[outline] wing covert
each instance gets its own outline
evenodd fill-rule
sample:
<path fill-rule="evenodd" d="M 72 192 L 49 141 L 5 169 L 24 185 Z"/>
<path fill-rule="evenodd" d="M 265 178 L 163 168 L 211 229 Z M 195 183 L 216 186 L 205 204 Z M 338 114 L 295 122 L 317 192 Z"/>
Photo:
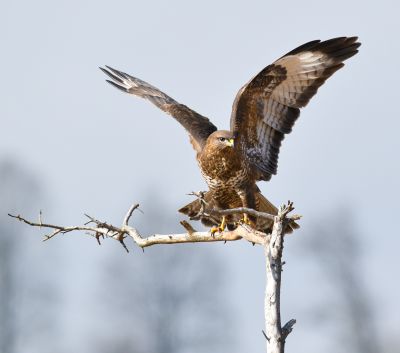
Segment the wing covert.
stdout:
<path fill-rule="evenodd" d="M 239 146 L 257 175 L 257 180 L 269 180 L 277 171 L 277 166 L 280 147 L 285 135 L 291 132 L 292 128 L 300 113 L 300 108 L 306 106 L 311 98 L 315 95 L 319 87 L 336 71 L 344 66 L 343 61 L 356 54 L 360 45 L 356 37 L 340 37 L 321 42 L 317 40 L 306 43 L 288 53 L 264 69 L 239 91 L 234 102 L 231 118 L 231 130 L 235 133 Z"/>

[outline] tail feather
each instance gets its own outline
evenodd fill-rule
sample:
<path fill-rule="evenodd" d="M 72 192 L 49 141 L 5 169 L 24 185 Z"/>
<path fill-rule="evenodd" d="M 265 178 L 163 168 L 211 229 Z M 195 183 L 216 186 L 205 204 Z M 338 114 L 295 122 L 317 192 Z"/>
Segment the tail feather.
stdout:
<path fill-rule="evenodd" d="M 178 210 L 179 212 L 187 215 L 192 220 L 200 220 L 204 225 L 209 227 L 220 224 L 221 221 L 219 217 L 215 216 L 206 216 L 201 213 L 201 207 L 202 207 L 200 199 L 197 199 Z M 213 195 L 211 191 L 207 191 L 204 195 L 203 199 L 206 205 L 207 209 L 213 209 L 215 205 L 213 199 Z"/>

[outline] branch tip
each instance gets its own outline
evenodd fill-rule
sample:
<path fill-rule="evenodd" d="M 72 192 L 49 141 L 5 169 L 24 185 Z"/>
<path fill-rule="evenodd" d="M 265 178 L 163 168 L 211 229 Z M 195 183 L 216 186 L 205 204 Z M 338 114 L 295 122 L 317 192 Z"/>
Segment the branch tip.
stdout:
<path fill-rule="evenodd" d="M 270 341 L 270 337 L 269 339 L 265 332 L 266 331 L 262 330 L 262 333 L 265 338 L 269 343 Z"/>
<path fill-rule="evenodd" d="M 188 233 L 189 237 L 190 236 L 197 231 L 192 227 L 192 225 L 191 224 L 184 220 L 182 221 L 180 221 L 180 223 Z"/>
<path fill-rule="evenodd" d="M 42 210 L 40 210 L 39 213 L 39 224 L 40 224 L 44 223 L 42 221 Z"/>
<path fill-rule="evenodd" d="M 292 332 L 293 328 L 293 327 L 296 323 L 296 319 L 291 319 L 283 326 L 282 331 L 282 336 L 284 341 L 288 335 Z"/>
<path fill-rule="evenodd" d="M 139 204 L 133 204 L 128 211 L 124 219 L 123 224 L 126 226 L 128 226 L 129 221 L 134 211 L 139 208 Z M 144 212 L 139 209 L 139 211 L 143 213 Z"/>

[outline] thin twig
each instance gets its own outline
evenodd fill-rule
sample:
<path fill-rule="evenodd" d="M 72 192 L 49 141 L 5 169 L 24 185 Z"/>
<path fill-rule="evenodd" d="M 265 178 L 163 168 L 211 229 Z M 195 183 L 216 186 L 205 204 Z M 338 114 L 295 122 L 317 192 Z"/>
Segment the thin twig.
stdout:
<path fill-rule="evenodd" d="M 132 205 L 130 209 L 128 211 L 124 219 L 123 224 L 127 226 L 128 226 L 129 221 L 133 213 L 137 208 L 138 210 L 139 204 L 135 204 L 133 205 Z"/>

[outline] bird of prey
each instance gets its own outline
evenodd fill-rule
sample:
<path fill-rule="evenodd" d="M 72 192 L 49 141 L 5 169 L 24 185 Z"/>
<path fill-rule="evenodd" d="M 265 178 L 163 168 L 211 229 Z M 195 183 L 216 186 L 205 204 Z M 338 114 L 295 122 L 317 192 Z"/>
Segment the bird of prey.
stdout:
<path fill-rule="evenodd" d="M 277 215 L 277 209 L 261 193 L 256 183 L 261 180 L 269 181 L 277 172 L 278 157 L 282 141 L 286 134 L 290 133 L 300 113 L 300 108 L 305 107 L 321 85 L 335 72 L 344 66 L 343 62 L 357 53 L 360 45 L 356 37 L 339 37 L 324 41 L 316 40 L 304 44 L 289 52 L 261 71 L 239 90 L 233 104 L 229 131 L 220 130 L 208 119 L 175 100 L 155 87 L 135 77 L 107 66 L 100 69 L 111 78 L 108 82 L 122 91 L 148 100 L 162 110 L 176 119 L 188 132 L 192 144 L 197 154 L 197 161 L 209 188 L 202 199 L 196 200 L 178 210 L 194 219 L 200 219 L 204 224 L 212 226 L 211 233 L 223 231 L 227 225 L 229 229 L 233 229 L 240 219 L 260 230 L 270 231 L 271 221 L 260 221 L 246 214 L 242 215 L 219 217 L 201 211 L 204 202 L 210 209 L 229 209 L 239 207 L 245 207 Z M 295 223 L 288 226 L 287 232 L 299 226 Z"/>

